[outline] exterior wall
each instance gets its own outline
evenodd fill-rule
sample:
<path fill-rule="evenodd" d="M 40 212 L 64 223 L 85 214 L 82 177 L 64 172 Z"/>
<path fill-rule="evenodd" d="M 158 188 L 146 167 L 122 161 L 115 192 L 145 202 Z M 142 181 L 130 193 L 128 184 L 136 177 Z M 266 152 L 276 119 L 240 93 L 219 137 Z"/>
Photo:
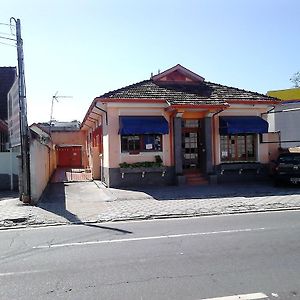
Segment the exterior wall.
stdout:
<path fill-rule="evenodd" d="M 108 111 L 109 124 L 107 133 L 109 137 L 108 149 L 109 155 L 108 159 L 104 159 L 104 165 L 105 167 L 109 166 L 111 168 L 118 168 L 120 163 L 126 162 L 129 163 L 147 161 L 155 161 L 155 155 L 160 155 L 162 159 L 165 166 L 171 166 L 170 145 L 170 134 L 163 135 L 163 151 L 159 152 L 142 152 L 138 154 L 121 153 L 121 141 L 119 133 L 118 135 L 119 127 L 119 116 L 164 116 L 169 123 L 170 128 L 170 122 L 168 114 L 164 112 L 163 108 L 149 108 L 145 107 L 135 108 L 121 108 L 109 108 Z M 103 145 L 107 140 L 106 136 L 104 135 Z M 106 149 L 104 149 L 104 153 L 107 153 Z"/>
<path fill-rule="evenodd" d="M 218 166 L 221 162 L 220 155 L 220 145 L 219 122 L 219 117 L 224 116 L 261 116 L 261 112 L 262 113 L 266 111 L 265 109 L 252 108 L 252 110 L 249 106 L 249 108 L 244 108 L 228 109 L 213 117 L 213 125 L 214 137 L 215 137 L 213 142 L 214 144 L 213 148 L 215 149 L 214 158 L 214 164 Z M 259 139 L 257 139 L 257 162 L 263 163 L 267 163 L 269 162 L 268 155 L 268 145 L 260 143 Z"/>
<path fill-rule="evenodd" d="M 166 113 L 161 105 L 154 105 L 152 106 L 140 104 L 140 107 L 132 106 L 128 105 L 110 106 L 107 107 L 108 121 L 108 125 L 105 123 L 102 124 L 103 128 L 103 153 L 100 157 L 101 171 L 101 179 L 109 186 L 124 186 L 133 185 L 134 181 L 137 184 L 139 178 L 142 178 L 141 175 L 131 174 L 123 178 L 121 176 L 119 164 L 125 162 L 130 163 L 148 161 L 155 161 L 155 156 L 160 155 L 163 161 L 163 166 L 171 167 L 171 140 L 170 136 L 171 132 L 163 136 L 162 145 L 163 143 L 163 151 L 157 152 L 142 152 L 138 154 L 121 153 L 121 139 L 119 133 L 119 116 L 164 116 L 169 123 L 169 128 L 171 128 L 169 113 Z M 147 183 L 150 184 L 155 182 L 155 184 L 169 184 L 173 181 L 174 173 L 173 171 L 164 178 L 162 179 L 155 174 L 147 174 Z M 139 184 L 145 184 L 145 180 L 143 177 L 143 181 Z M 170 177 L 172 173 L 172 180 Z"/>
<path fill-rule="evenodd" d="M 213 142 L 214 156 L 213 158 L 215 175 L 214 175 L 219 183 L 232 182 L 246 182 L 268 180 L 269 176 L 270 148 L 275 151 L 269 143 L 262 143 L 261 139 L 257 136 L 256 146 L 257 144 L 256 162 L 243 163 L 235 162 L 221 162 L 220 153 L 220 145 L 219 122 L 219 117 L 224 116 L 257 116 L 261 117 L 262 113 L 266 112 L 266 108 L 258 108 L 248 107 L 246 108 L 239 107 L 228 109 L 213 117 L 213 127 L 214 137 Z"/>
<path fill-rule="evenodd" d="M 69 132 L 51 132 L 51 136 L 53 144 L 58 145 L 63 144 L 67 144 L 82 145 L 82 163 L 84 168 L 85 168 L 89 165 L 88 161 L 86 143 L 86 136 L 84 131 L 74 131 Z"/>
<path fill-rule="evenodd" d="M 155 185 L 166 184 L 175 184 L 176 173 L 180 175 L 180 171 L 175 170 L 174 157 L 179 156 L 181 152 L 181 145 L 174 144 L 174 118 L 191 119 L 202 119 L 203 126 L 202 131 L 204 147 L 203 152 L 204 170 L 210 177 L 221 172 L 220 147 L 219 120 L 219 116 L 260 116 L 272 107 L 265 105 L 248 105 L 242 104 L 231 105 L 231 107 L 220 113 L 214 114 L 207 111 L 185 111 L 180 108 L 177 112 L 180 117 L 176 117 L 176 113 L 166 112 L 164 104 L 118 103 L 109 103 L 102 107 L 107 112 L 108 118 L 108 124 L 102 123 L 103 133 L 103 154 L 100 154 L 101 175 L 101 179 L 108 187 L 118 187 L 151 184 Z M 159 152 L 146 152 L 137 154 L 121 153 L 121 139 L 118 133 L 119 129 L 119 117 L 122 116 L 164 116 L 169 123 L 170 134 L 163 135 L 163 151 Z M 239 171 L 243 168 L 236 163 L 224 163 L 228 165 L 234 165 L 237 167 L 232 171 L 240 178 L 247 173 L 251 177 L 243 176 L 246 178 L 265 178 L 265 176 L 271 153 L 278 150 L 268 143 L 262 143 L 257 137 L 257 161 L 253 163 L 247 163 L 249 170 L 242 170 L 243 174 Z M 160 155 L 168 171 L 164 177 L 154 172 L 146 172 L 142 177 L 142 172 L 138 173 L 122 173 L 118 164 L 125 162 L 130 163 L 146 161 L 155 161 L 155 155 Z M 89 140 L 89 136 L 93 129 L 87 128 L 85 134 L 87 141 L 88 155 L 94 156 L 91 145 Z M 175 146 L 180 147 L 180 150 L 174 148 Z M 230 178 L 235 178 L 235 176 L 230 176 Z M 181 133 L 181 129 L 177 126 Z"/>
<path fill-rule="evenodd" d="M 271 124 L 274 129 L 273 131 L 280 131 L 281 139 L 281 147 L 284 148 L 295 147 L 300 146 L 300 134 L 298 128 L 300 128 L 300 88 L 292 88 L 290 89 L 270 91 L 266 94 L 268 95 L 282 100 L 281 104 L 276 106 L 275 113 L 271 113 L 268 117 Z M 291 111 L 281 112 L 285 110 L 289 110 Z"/>
<path fill-rule="evenodd" d="M 42 194 L 48 183 L 48 182 L 52 175 L 56 167 L 56 158 L 54 149 L 40 143 L 36 140 L 32 140 L 30 146 L 30 171 L 31 191 L 31 195 L 32 203 L 36 204 Z"/>
<path fill-rule="evenodd" d="M 17 154 L 13 152 L 1 152 L 0 155 L 0 190 L 3 190 L 18 189 L 18 161 Z"/>
<path fill-rule="evenodd" d="M 295 147 L 300 146 L 300 130 L 299 132 L 300 124 L 300 101 L 293 102 L 284 102 L 274 110 L 276 111 L 289 110 L 291 111 L 274 113 L 275 127 L 275 131 L 280 131 L 281 141 L 281 147 L 284 148 Z"/>

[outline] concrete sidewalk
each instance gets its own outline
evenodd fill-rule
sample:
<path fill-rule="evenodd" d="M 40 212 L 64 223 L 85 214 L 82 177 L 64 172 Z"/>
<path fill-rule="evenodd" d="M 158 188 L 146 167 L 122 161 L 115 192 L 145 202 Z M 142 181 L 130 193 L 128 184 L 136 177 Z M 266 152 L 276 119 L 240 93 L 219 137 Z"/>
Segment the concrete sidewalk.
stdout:
<path fill-rule="evenodd" d="M 158 218 L 195 216 L 266 211 L 292 209 L 300 209 L 300 187 L 289 187 L 275 188 L 270 183 L 241 185 L 217 185 L 197 186 L 147 188 L 138 190 L 105 188 L 100 182 L 78 182 L 74 183 L 60 183 L 50 184 L 44 194 L 38 206 L 29 206 L 22 203 L 15 196 L 0 194 L 0 228 L 6 228 L 18 226 L 46 225 L 113 221 Z"/>

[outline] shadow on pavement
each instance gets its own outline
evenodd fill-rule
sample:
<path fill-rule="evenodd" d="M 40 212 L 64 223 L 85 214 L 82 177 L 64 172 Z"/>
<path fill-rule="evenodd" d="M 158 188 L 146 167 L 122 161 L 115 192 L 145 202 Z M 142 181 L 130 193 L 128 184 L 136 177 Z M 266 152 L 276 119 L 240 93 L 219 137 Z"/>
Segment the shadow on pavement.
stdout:
<path fill-rule="evenodd" d="M 80 225 L 84 225 L 90 227 L 96 228 L 113 231 L 124 234 L 132 234 L 131 231 L 124 230 L 120 228 L 100 225 L 83 221 L 79 217 L 68 210 L 67 205 L 67 194 L 66 190 L 69 185 L 68 183 L 49 183 L 41 199 L 38 204 L 38 208 L 39 207 L 45 210 L 53 213 L 66 219 L 70 222 Z M 79 195 L 82 193 L 86 195 L 85 190 L 80 189 L 77 185 L 76 194 Z M 72 194 L 68 196 L 71 198 L 75 195 Z M 69 199 L 69 201 L 74 201 L 74 199 Z M 85 205 L 89 205 L 89 203 Z"/>
<path fill-rule="evenodd" d="M 38 204 L 38 207 L 63 217 L 69 221 L 73 223 L 81 222 L 81 220 L 74 214 L 67 210 L 66 201 L 66 194 L 65 187 L 69 184 L 65 183 L 56 183 L 54 184 L 48 184 L 48 185 L 41 198 L 41 199 Z"/>
<path fill-rule="evenodd" d="M 234 197 L 244 197 L 248 198 L 257 197 L 285 195 L 300 195 L 300 185 L 288 185 L 280 187 L 275 187 L 272 182 L 264 182 L 260 183 L 225 183 L 212 185 L 192 186 L 185 185 L 183 186 L 139 187 L 131 187 L 119 189 L 109 189 L 118 199 L 137 199 L 142 197 L 145 198 L 152 198 L 159 201 L 164 200 L 173 200 L 196 199 L 208 199 Z"/>
<path fill-rule="evenodd" d="M 88 223 L 83 223 L 83 225 L 90 227 L 102 229 L 114 231 L 124 234 L 132 234 L 133 232 L 114 227 L 104 226 L 96 224 Z M 79 223 L 78 225 L 80 225 Z"/>

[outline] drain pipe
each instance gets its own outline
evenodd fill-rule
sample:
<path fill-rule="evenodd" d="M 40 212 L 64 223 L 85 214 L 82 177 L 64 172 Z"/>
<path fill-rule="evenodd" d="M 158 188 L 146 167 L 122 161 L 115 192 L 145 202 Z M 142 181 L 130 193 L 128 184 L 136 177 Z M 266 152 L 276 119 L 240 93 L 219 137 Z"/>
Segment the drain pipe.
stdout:
<path fill-rule="evenodd" d="M 224 111 L 226 109 L 224 108 L 216 112 L 212 115 L 213 129 L 213 148 L 214 152 L 213 159 L 213 164 L 215 168 L 216 162 L 216 150 L 215 145 L 216 147 L 215 136 L 215 116 Z"/>
<path fill-rule="evenodd" d="M 106 126 L 107 124 L 108 126 L 108 120 L 107 111 L 97 106 L 97 103 L 95 103 L 94 107 L 105 113 Z"/>

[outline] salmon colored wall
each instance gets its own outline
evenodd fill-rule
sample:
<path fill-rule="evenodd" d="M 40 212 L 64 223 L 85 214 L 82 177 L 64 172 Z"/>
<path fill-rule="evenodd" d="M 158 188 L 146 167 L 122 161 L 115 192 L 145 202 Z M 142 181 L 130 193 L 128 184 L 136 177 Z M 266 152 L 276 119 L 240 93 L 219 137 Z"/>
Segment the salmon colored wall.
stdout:
<path fill-rule="evenodd" d="M 182 116 L 183 119 L 200 119 L 205 117 L 207 113 L 207 111 L 202 111 L 204 112 L 184 112 Z"/>
<path fill-rule="evenodd" d="M 74 132 L 51 132 L 51 135 L 53 144 L 57 145 L 62 144 L 67 144 L 82 145 L 82 163 L 84 168 L 88 167 L 88 162 L 86 144 L 86 132 L 84 131 L 76 131 Z"/>
<path fill-rule="evenodd" d="M 149 115 L 154 116 L 159 116 L 163 115 L 169 123 L 169 118 L 162 108 L 149 108 L 145 107 L 135 108 L 117 108 L 113 107 L 108 109 L 108 115 L 109 125 L 107 129 L 109 138 L 108 145 L 108 152 L 104 150 L 104 153 L 109 153 L 108 162 L 105 158 L 104 166 L 108 166 L 105 163 L 109 162 L 109 166 L 111 168 L 118 168 L 120 163 L 125 162 L 130 163 L 146 161 L 155 161 L 155 155 L 160 155 L 163 161 L 163 165 L 169 166 L 171 165 L 170 150 L 170 139 L 169 134 L 163 135 L 163 152 L 140 153 L 135 155 L 132 155 L 128 153 L 121 153 L 121 144 L 120 135 L 118 134 L 119 128 L 119 116 L 135 116 L 133 115 L 141 116 L 145 116 Z M 105 139 L 104 142 L 105 145 Z"/>

